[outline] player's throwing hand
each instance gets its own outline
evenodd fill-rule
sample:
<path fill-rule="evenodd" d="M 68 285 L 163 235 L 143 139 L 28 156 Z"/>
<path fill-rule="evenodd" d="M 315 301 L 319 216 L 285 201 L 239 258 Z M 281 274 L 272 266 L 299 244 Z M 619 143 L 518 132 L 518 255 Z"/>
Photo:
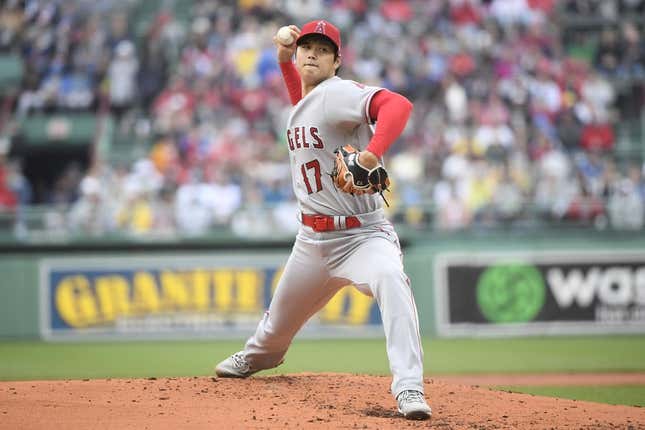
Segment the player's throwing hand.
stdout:
<path fill-rule="evenodd" d="M 290 61 L 294 54 L 296 49 L 296 41 L 300 35 L 300 30 L 296 25 L 291 25 L 287 27 L 291 32 L 292 40 L 290 45 L 285 45 L 283 42 L 284 39 L 279 38 L 279 34 L 273 35 L 273 42 L 277 49 L 277 56 L 279 62 L 285 62 Z"/>

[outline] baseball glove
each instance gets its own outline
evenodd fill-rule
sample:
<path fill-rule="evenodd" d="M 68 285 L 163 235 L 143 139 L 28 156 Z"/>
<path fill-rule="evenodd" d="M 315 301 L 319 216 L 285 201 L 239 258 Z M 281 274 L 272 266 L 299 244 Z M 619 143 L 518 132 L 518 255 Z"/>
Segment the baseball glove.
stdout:
<path fill-rule="evenodd" d="M 330 175 L 336 187 L 345 192 L 352 194 L 379 193 L 389 207 L 389 205 L 382 193 L 389 189 L 390 182 L 387 171 L 380 163 L 375 168 L 369 169 L 359 163 L 358 156 L 359 152 L 351 145 L 339 146 L 335 151 L 336 156 L 335 165 L 333 170 Z"/>

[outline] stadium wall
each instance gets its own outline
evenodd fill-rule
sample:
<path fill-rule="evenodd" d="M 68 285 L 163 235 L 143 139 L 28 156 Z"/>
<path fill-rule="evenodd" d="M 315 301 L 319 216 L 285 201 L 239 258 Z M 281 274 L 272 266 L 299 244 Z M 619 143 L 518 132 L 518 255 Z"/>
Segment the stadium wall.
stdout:
<path fill-rule="evenodd" d="M 425 333 L 443 337 L 462 336 L 510 336 L 613 333 L 645 333 L 645 239 L 638 235 L 597 232 L 570 232 L 562 231 L 531 235 L 504 233 L 438 237 L 417 242 L 407 250 L 405 260 L 419 309 L 421 326 Z"/>
<path fill-rule="evenodd" d="M 270 248 L 255 246 L 228 248 L 221 243 L 215 248 L 161 250 L 150 247 L 133 251 L 130 247 L 71 252 L 63 247 L 36 252 L 5 252 L 0 262 L 0 338 L 42 338 L 48 340 L 75 340 L 206 337 L 211 338 L 243 338 L 250 334 L 267 305 L 289 251 L 287 242 Z M 645 237 L 595 234 L 519 235 L 501 233 L 419 237 L 403 232 L 402 239 L 406 246 L 404 260 L 417 303 L 422 334 L 428 336 L 506 336 L 600 333 L 645 333 Z M 374 301 L 347 287 L 303 329 L 303 337 L 382 336 L 380 315 Z"/>

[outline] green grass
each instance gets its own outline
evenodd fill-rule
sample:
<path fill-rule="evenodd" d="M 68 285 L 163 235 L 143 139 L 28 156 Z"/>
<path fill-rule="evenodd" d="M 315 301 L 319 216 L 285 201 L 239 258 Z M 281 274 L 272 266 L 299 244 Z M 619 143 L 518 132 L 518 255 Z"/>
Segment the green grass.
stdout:
<path fill-rule="evenodd" d="M 629 386 L 620 385 L 616 386 L 505 386 L 493 387 L 496 389 L 513 391 L 514 392 L 579 400 L 591 401 L 619 405 L 625 405 L 645 407 L 645 386 L 637 385 Z"/>
<path fill-rule="evenodd" d="M 14 341 L 0 342 L 0 380 L 76 379 L 118 377 L 161 377 L 210 375 L 215 363 L 241 348 L 244 343 L 240 341 L 155 341 L 84 343 L 53 343 Z M 424 339 L 426 375 L 494 373 L 601 372 L 645 372 L 645 336 L 594 336 L 589 337 L 512 338 L 508 339 Z M 390 373 L 383 339 L 296 340 L 289 351 L 284 364 L 277 369 L 265 371 L 264 375 L 304 372 L 341 372 L 386 375 Z M 501 387 L 527 393 L 608 403 L 645 406 L 645 386 L 543 387 Z"/>
<path fill-rule="evenodd" d="M 477 340 L 471 339 L 443 340 L 430 341 L 424 344 L 426 355 L 426 370 L 437 373 L 505 373 L 590 372 L 645 371 L 645 336 L 598 336 L 496 339 Z"/>
<path fill-rule="evenodd" d="M 187 341 L 96 343 L 51 343 L 18 341 L 14 342 L 0 342 L 0 380 L 58 379 L 69 378 L 128 377 L 209 375 L 215 362 L 242 348 L 243 341 Z M 564 337 L 548 338 L 424 340 L 426 374 L 501 373 L 586 372 L 645 371 L 645 336 L 604 336 L 600 337 Z M 285 364 L 279 368 L 264 373 L 339 372 L 378 374 L 390 374 L 383 339 L 303 340 L 297 339 L 287 355 Z"/>

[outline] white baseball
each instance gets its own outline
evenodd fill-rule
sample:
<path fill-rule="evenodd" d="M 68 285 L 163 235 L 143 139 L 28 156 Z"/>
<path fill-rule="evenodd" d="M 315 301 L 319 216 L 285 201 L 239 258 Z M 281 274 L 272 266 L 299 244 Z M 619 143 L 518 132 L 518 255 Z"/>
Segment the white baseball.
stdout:
<path fill-rule="evenodd" d="M 287 26 L 282 26 L 278 31 L 276 36 L 278 41 L 279 42 L 283 45 L 288 46 L 292 44 L 294 40 L 294 38 L 291 32 L 291 29 Z"/>

